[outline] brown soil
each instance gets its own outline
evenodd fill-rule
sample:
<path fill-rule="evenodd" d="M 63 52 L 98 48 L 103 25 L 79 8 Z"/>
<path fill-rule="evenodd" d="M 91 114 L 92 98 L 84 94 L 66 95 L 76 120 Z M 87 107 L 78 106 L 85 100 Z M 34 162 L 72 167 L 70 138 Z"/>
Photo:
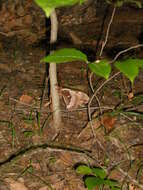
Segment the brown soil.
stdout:
<path fill-rule="evenodd" d="M 134 185 L 134 189 L 143 189 L 143 173 L 142 169 L 143 157 L 143 94 L 143 74 L 141 70 L 135 81 L 133 89 L 133 97 L 131 97 L 131 86 L 129 81 L 121 74 L 106 84 L 97 95 L 99 102 L 94 99 L 90 107 L 92 115 L 92 123 L 88 122 L 87 106 L 77 108 L 71 111 L 67 110 L 61 97 L 61 108 L 63 123 L 60 129 L 58 136 L 53 140 L 55 133 L 52 123 L 52 113 L 47 89 L 43 102 L 42 109 L 40 106 L 42 99 L 42 94 L 47 84 L 44 84 L 45 74 L 45 65 L 39 61 L 46 54 L 41 43 L 44 35 L 45 29 L 43 29 L 40 37 L 36 37 L 36 29 L 34 34 L 35 38 L 28 34 L 29 38 L 25 36 L 23 44 L 21 40 L 25 33 L 16 35 L 7 35 L 1 34 L 0 71 L 0 172 L 0 190 L 12 189 L 12 183 L 16 190 L 21 188 L 28 190 L 45 190 L 49 189 L 62 190 L 82 190 L 87 189 L 84 185 L 83 176 L 76 173 L 75 166 L 82 163 L 92 166 L 98 166 L 106 169 L 110 178 L 118 181 L 126 189 Z M 110 59 L 119 51 L 142 41 L 141 35 L 143 11 L 132 7 L 123 7 L 117 11 L 112 27 L 107 46 L 105 49 L 103 56 Z M 59 38 L 58 48 L 63 47 L 76 47 L 87 52 L 89 59 L 94 59 L 97 42 L 94 38 L 95 32 L 97 37 L 99 37 L 101 26 L 100 22 L 103 16 L 97 8 L 96 19 L 91 10 L 85 10 L 93 16 L 82 19 L 87 22 L 84 26 L 81 22 L 78 28 L 76 23 L 65 22 L 68 9 L 64 13 L 65 18 L 61 16 L 62 9 L 57 11 L 60 19 Z M 58 65 L 58 72 L 59 86 L 84 92 L 92 98 L 92 93 L 89 83 L 89 72 L 85 63 L 77 62 Z M 127 53 L 122 57 L 127 57 L 131 56 L 142 58 L 143 56 L 141 47 L 138 49 Z M 105 80 L 93 75 L 92 82 L 94 89 L 98 89 Z M 112 10 L 110 6 L 108 13 L 103 32 L 106 30 Z M 31 5 L 27 4 L 26 11 L 30 10 Z M 104 13 L 106 6 L 104 5 L 101 10 Z M 25 30 L 29 31 L 30 22 Z M 112 74 L 118 72 L 114 68 Z M 19 15 L 22 11 L 19 7 Z M 131 9 L 135 12 L 131 15 Z M 94 30 L 98 24 L 98 30 Z M 76 8 L 72 8 L 73 13 Z M 25 18 L 25 22 L 30 20 Z M 19 22 L 15 19 L 15 24 Z M 128 18 L 129 13 L 132 17 Z M 78 19 L 80 15 L 76 15 Z M 38 22 L 36 25 L 38 29 Z M 99 43 L 99 50 L 101 44 Z"/>

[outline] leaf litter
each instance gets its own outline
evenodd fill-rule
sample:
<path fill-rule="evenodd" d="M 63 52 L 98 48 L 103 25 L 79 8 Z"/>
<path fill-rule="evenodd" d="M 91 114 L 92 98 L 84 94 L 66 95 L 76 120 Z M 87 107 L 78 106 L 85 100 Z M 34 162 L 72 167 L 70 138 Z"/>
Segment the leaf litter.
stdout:
<path fill-rule="evenodd" d="M 120 166 L 126 171 L 131 168 L 134 168 L 130 174 L 131 179 L 136 179 L 136 174 L 142 163 L 141 161 L 143 156 L 142 147 L 142 138 L 143 132 L 142 127 L 143 121 L 142 117 L 137 118 L 135 122 L 128 119 L 134 116 L 123 117 L 120 113 L 124 112 L 124 100 L 131 103 L 136 97 L 136 94 L 143 94 L 142 86 L 142 75 L 139 75 L 138 79 L 134 88 L 134 97 L 114 96 L 113 92 L 120 91 L 125 95 L 125 90 L 122 85 L 122 80 L 120 76 L 114 81 L 110 81 L 98 95 L 101 108 L 94 99 L 91 109 L 92 111 L 92 124 L 96 134 L 96 140 L 93 136 L 90 121 L 88 123 L 87 106 L 91 93 L 87 79 L 87 73 L 82 71 L 87 67 L 82 63 L 78 62 L 73 66 L 71 63 L 62 65 L 62 68 L 58 67 L 61 89 L 60 93 L 63 99 L 61 100 L 63 124 L 55 142 L 58 144 L 51 144 L 47 147 L 41 145 L 47 142 L 53 143 L 52 139 L 54 132 L 52 126 L 52 116 L 50 108 L 45 106 L 40 111 L 40 102 L 42 93 L 43 75 L 45 67 L 39 63 L 44 52 L 39 49 L 25 49 L 27 56 L 31 51 L 34 57 L 24 57 L 20 54 L 22 60 L 29 60 L 23 64 L 23 71 L 27 71 L 26 75 L 18 72 L 13 73 L 5 69 L 0 74 L 1 83 L 2 85 L 0 89 L 5 85 L 7 86 L 0 100 L 1 109 L 0 120 L 1 131 L 0 146 L 0 177 L 6 180 L 12 190 L 44 190 L 49 189 L 50 186 L 55 189 L 82 190 L 86 189 L 81 176 L 75 173 L 74 166 L 79 163 L 83 163 L 95 166 L 104 166 L 109 171 L 114 168 L 114 178 L 122 183 L 125 177 L 116 172 L 116 166 Z M 16 142 L 14 147 L 11 146 L 11 131 L 8 127 L 9 122 L 13 123 L 16 133 Z M 22 174 L 23 181 L 15 180 L 29 164 L 30 159 L 32 162 L 33 170 L 27 170 Z M 11 155 L 15 155 L 22 149 L 26 151 L 4 164 L 4 161 L 8 159 Z M 33 99 L 35 107 L 23 105 L 19 107 L 19 103 L 32 104 Z M 116 108 L 120 102 L 123 106 L 118 114 Z M 25 131 L 32 132 L 32 136 L 23 135 Z M 36 115 L 38 110 L 40 114 L 38 125 Z M 10 97 L 18 100 L 18 104 L 13 101 L 9 101 Z M 29 151 L 25 150 L 28 146 L 34 146 Z M 38 126 L 44 126 L 40 134 Z M 112 104 L 115 109 L 102 109 L 107 107 L 110 108 Z M 103 110 L 103 115 L 100 115 L 99 108 Z M 11 61 L 6 56 L 7 63 Z M 96 82 L 98 78 L 95 77 L 93 82 Z M 10 175 L 15 172 L 16 177 Z M 116 112 L 111 116 L 111 111 Z M 78 151 L 74 148 L 78 146 Z M 102 81 L 97 84 L 100 86 Z M 139 183 L 143 183 L 140 179 Z M 135 103 L 134 110 L 136 105 Z"/>

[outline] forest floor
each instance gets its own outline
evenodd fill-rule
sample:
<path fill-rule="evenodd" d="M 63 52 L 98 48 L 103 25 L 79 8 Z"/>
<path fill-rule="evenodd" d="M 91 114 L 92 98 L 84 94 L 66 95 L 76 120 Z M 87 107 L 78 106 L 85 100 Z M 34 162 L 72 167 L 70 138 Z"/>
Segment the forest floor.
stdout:
<path fill-rule="evenodd" d="M 76 173 L 76 166 L 81 163 L 106 169 L 109 178 L 116 180 L 119 182 L 123 189 L 143 189 L 143 106 L 143 73 L 141 72 L 135 81 L 132 92 L 130 83 L 124 76 L 120 74 L 116 77 L 105 84 L 97 94 L 99 101 L 97 102 L 95 98 L 90 107 L 92 115 L 92 123 L 88 122 L 87 105 L 68 111 L 65 106 L 63 99 L 61 97 L 61 110 L 63 122 L 58 136 L 53 140 L 55 133 L 52 123 L 52 112 L 50 106 L 50 98 L 48 98 L 48 91 L 46 91 L 41 108 L 42 95 L 45 88 L 44 80 L 45 74 L 45 65 L 39 61 L 46 54 L 41 48 L 37 47 L 11 46 L 7 45 L 0 54 L 0 150 L 0 190 L 46 190 L 50 189 L 61 190 L 82 190 L 87 189 L 84 185 L 83 176 Z M 85 64 L 80 62 L 75 62 L 58 65 L 58 72 L 59 86 L 86 93 L 91 98 L 92 94 L 89 83 L 89 73 Z M 97 90 L 105 80 L 93 75 L 92 83 L 95 90 Z M 114 70 L 112 75 L 118 71 Z"/>

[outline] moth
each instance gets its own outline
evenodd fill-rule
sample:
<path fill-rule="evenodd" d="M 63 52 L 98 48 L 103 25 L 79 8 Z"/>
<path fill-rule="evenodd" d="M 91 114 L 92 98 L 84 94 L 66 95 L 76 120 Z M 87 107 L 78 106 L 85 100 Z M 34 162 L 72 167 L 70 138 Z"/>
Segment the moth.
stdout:
<path fill-rule="evenodd" d="M 89 102 L 89 96 L 85 93 L 81 91 L 75 90 L 74 90 L 67 88 L 58 87 L 59 93 L 62 97 L 66 106 L 66 109 L 71 111 L 71 110 L 75 109 L 79 107 L 81 107 Z"/>

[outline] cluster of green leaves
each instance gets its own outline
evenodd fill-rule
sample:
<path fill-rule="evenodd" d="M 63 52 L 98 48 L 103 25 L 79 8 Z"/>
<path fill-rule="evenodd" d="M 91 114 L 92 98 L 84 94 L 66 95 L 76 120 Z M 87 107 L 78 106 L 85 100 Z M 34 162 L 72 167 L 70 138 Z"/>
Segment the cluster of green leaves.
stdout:
<path fill-rule="evenodd" d="M 75 4 L 78 3 L 82 4 L 85 0 L 34 0 L 37 4 L 38 6 L 42 8 L 45 13 L 47 17 L 49 17 L 51 13 L 53 10 L 53 9 L 65 6 L 70 6 Z"/>
<path fill-rule="evenodd" d="M 137 0 L 106 0 L 106 2 L 110 4 L 114 4 L 114 6 L 119 7 L 123 6 L 124 3 L 130 3 L 135 4 L 138 8 L 142 8 L 142 4 L 141 1 Z"/>
<path fill-rule="evenodd" d="M 56 64 L 62 63 L 76 61 L 84 61 L 88 66 L 91 70 L 91 71 L 101 77 L 103 77 L 106 79 L 108 79 L 110 75 L 111 71 L 111 66 L 108 60 L 105 59 L 101 60 L 95 61 L 91 63 L 88 60 L 86 54 L 76 49 L 72 48 L 64 48 L 53 52 L 47 56 L 43 59 L 41 60 L 43 61 L 49 63 L 47 62 L 58 63 Z M 130 59 L 132 58 L 121 61 L 116 61 L 114 64 L 115 67 L 120 71 L 133 83 L 135 79 L 139 72 L 139 68 L 143 68 L 143 60 L 141 59 Z"/>
<path fill-rule="evenodd" d="M 107 174 L 104 169 L 96 167 L 90 167 L 86 165 L 81 165 L 83 164 L 79 165 L 76 169 L 76 172 L 79 174 L 81 174 L 85 176 L 84 179 L 85 184 L 88 189 L 88 190 L 92 190 L 96 187 L 102 187 L 107 186 L 112 190 L 120 190 L 120 187 L 118 182 L 114 180 L 108 178 L 107 175 Z"/>

